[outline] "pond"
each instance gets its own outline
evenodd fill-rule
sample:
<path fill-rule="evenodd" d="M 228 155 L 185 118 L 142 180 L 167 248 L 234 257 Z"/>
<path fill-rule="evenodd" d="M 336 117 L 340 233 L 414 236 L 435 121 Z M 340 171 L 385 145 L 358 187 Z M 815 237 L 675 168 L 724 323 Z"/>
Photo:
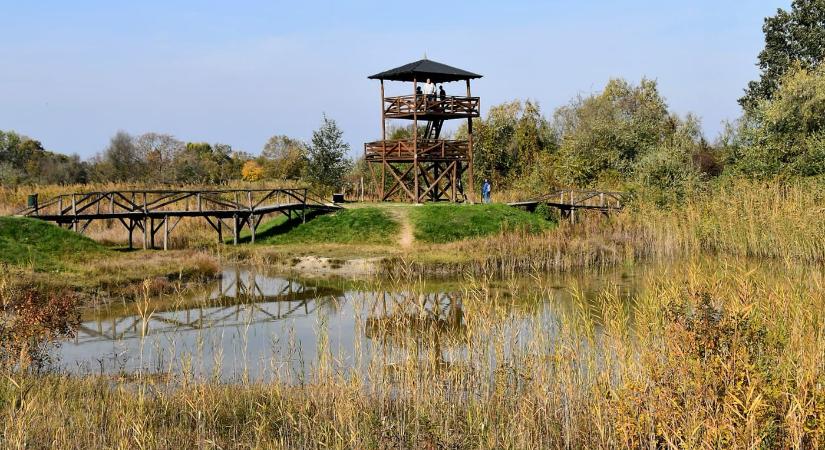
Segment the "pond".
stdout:
<path fill-rule="evenodd" d="M 431 279 L 405 283 L 387 280 L 301 279 L 269 273 L 260 268 L 236 266 L 224 268 L 220 279 L 194 289 L 128 303 L 116 301 L 85 311 L 76 337 L 55 348 L 58 369 L 74 374 L 175 374 L 231 381 L 244 380 L 301 382 L 324 365 L 343 372 L 354 369 L 364 371 L 377 362 L 389 368 L 412 356 L 435 358 L 445 365 L 467 357 L 461 352 L 471 342 L 487 339 L 486 334 L 507 334 L 513 342 L 536 330 L 552 334 L 563 316 L 583 307 L 598 316 L 597 298 L 606 290 L 629 300 L 639 289 L 646 270 L 639 267 L 587 273 L 552 274 L 512 279 Z M 467 334 L 466 324 L 476 316 L 485 316 L 489 325 Z"/>

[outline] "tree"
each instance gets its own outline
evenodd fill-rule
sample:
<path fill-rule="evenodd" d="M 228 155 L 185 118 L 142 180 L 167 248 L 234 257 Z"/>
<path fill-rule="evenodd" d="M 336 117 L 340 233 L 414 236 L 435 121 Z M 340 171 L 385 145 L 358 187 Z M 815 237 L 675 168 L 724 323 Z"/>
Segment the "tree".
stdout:
<path fill-rule="evenodd" d="M 182 152 L 184 148 L 184 144 L 173 136 L 166 134 L 162 134 L 150 132 L 142 135 L 134 139 L 134 145 L 139 156 L 147 165 L 146 181 L 173 181 L 173 176 L 171 168 L 171 163 L 178 154 Z"/>
<path fill-rule="evenodd" d="M 760 101 L 750 112 L 741 126 L 738 147 L 732 159 L 737 170 L 754 177 L 770 177 L 778 174 L 808 176 L 825 174 L 825 65 L 813 70 L 799 67 L 788 72 L 780 79 L 779 86 L 770 100 Z"/>
<path fill-rule="evenodd" d="M 244 163 L 242 170 L 242 177 L 245 181 L 249 181 L 253 182 L 261 180 L 263 176 L 264 172 L 264 168 L 257 162 L 253 160 L 249 160 Z"/>
<path fill-rule="evenodd" d="M 812 69 L 818 66 L 825 56 L 825 0 L 793 0 L 790 12 L 780 9 L 775 16 L 766 18 L 763 27 L 765 38 L 765 47 L 758 56 L 758 65 L 761 70 L 760 79 L 749 83 L 745 95 L 738 102 L 748 111 L 754 109 L 760 100 L 770 100 L 778 88 L 780 80 L 786 72 L 796 65 L 802 68 Z"/>
<path fill-rule="evenodd" d="M 615 184 L 632 176 L 635 164 L 641 156 L 658 148 L 673 134 L 676 128 L 676 121 L 668 112 L 666 102 L 660 95 L 655 81 L 643 79 L 637 87 L 621 79 L 611 79 L 602 92 L 583 98 L 578 98 L 569 105 L 559 108 L 554 116 L 554 126 L 560 139 L 556 170 L 561 181 L 565 184 L 581 187 L 597 183 Z"/>
<path fill-rule="evenodd" d="M 350 149 L 349 144 L 343 141 L 343 131 L 339 129 L 335 121 L 324 116 L 322 126 L 313 133 L 312 140 L 308 154 L 307 177 L 312 182 L 325 187 L 339 190 L 343 186 L 344 177 L 349 168 L 350 163 L 346 156 Z"/>
<path fill-rule="evenodd" d="M 486 118 L 474 120 L 474 171 L 477 183 L 486 178 L 493 180 L 494 184 L 500 187 L 515 183 L 525 176 L 532 174 L 535 162 L 545 153 L 553 151 L 556 142 L 548 122 L 542 115 L 538 105 L 530 100 L 523 102 L 516 100 L 491 107 Z M 467 126 L 461 126 L 457 133 L 457 138 L 466 139 Z"/>
<path fill-rule="evenodd" d="M 135 145 L 132 136 L 123 131 L 119 131 L 111 140 L 109 146 L 104 150 L 103 154 L 98 156 L 94 164 L 95 167 L 96 177 L 99 181 L 114 182 L 127 182 L 141 180 L 144 178 L 146 172 L 145 161 L 141 158 Z"/>
<path fill-rule="evenodd" d="M 264 168 L 266 177 L 278 180 L 296 179 L 300 178 L 305 170 L 307 163 L 308 152 L 306 144 L 300 141 L 284 135 L 271 136 L 263 148 L 261 156 L 261 163 Z"/>

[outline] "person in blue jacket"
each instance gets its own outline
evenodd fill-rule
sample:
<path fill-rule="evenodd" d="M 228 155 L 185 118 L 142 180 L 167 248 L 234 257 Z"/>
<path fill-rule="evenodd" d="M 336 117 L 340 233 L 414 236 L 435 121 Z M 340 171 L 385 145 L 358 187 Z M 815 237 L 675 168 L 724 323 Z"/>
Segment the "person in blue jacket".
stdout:
<path fill-rule="evenodd" d="M 482 187 L 482 199 L 484 204 L 490 203 L 491 188 L 491 184 L 489 180 L 490 179 L 485 178 Z"/>

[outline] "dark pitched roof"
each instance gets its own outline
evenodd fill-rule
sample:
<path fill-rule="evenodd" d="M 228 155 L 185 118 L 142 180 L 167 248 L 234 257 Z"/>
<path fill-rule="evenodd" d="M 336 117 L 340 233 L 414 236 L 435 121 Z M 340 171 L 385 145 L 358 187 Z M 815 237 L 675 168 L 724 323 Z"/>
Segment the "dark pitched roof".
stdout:
<path fill-rule="evenodd" d="M 435 83 L 481 78 L 483 76 L 430 60 L 426 59 L 417 61 L 367 77 L 370 79 L 375 79 L 412 82 L 414 78 L 419 81 L 425 81 L 428 77 Z"/>

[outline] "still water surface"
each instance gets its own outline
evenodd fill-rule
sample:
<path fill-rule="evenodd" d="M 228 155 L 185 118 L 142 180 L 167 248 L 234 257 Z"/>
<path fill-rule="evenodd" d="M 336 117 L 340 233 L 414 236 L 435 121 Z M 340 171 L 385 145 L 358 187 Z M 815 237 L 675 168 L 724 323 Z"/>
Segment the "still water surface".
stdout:
<path fill-rule="evenodd" d="M 248 377 L 255 380 L 279 379 L 300 380 L 319 363 L 319 355 L 334 355 L 336 366 L 346 369 L 354 367 L 359 354 L 388 346 L 415 346 L 415 342 L 438 335 L 461 336 L 467 316 L 475 311 L 464 302 L 494 301 L 506 306 L 510 319 L 515 316 L 525 330 L 537 326 L 549 333 L 557 325 L 559 312 L 573 309 L 607 289 L 629 298 L 636 294 L 644 269 L 618 269 L 602 273 L 552 274 L 538 277 L 480 282 L 476 280 L 426 280 L 406 285 L 389 282 L 341 280 L 302 280 L 267 273 L 259 269 L 238 266 L 225 268 L 220 280 L 183 293 L 162 296 L 132 303 L 112 302 L 106 306 L 85 311 L 82 324 L 75 338 L 65 342 L 56 350 L 60 369 L 72 373 L 182 373 L 231 381 Z M 445 339 L 444 354 L 455 353 L 462 339 Z"/>

